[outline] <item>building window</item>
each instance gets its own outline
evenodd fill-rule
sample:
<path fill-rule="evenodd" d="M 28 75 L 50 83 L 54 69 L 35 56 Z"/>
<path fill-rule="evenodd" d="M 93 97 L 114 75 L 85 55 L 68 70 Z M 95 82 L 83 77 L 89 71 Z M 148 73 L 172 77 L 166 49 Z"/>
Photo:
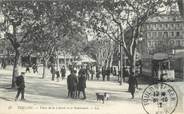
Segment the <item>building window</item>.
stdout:
<path fill-rule="evenodd" d="M 177 26 L 178 30 L 180 26 L 179 25 L 178 23 Z"/>
<path fill-rule="evenodd" d="M 176 36 L 180 36 L 180 32 L 176 32 Z"/>
<path fill-rule="evenodd" d="M 155 24 L 155 29 L 157 26 L 157 24 Z"/>
<path fill-rule="evenodd" d="M 150 27 L 148 23 L 147 27 L 148 31 Z"/>
<path fill-rule="evenodd" d="M 152 47 L 152 42 L 150 41 L 148 41 L 148 47 Z"/>
<path fill-rule="evenodd" d="M 166 24 L 165 27 L 168 28 L 168 24 Z"/>
<path fill-rule="evenodd" d="M 3 50 L 0 50 L 0 54 L 3 54 Z"/>
<path fill-rule="evenodd" d="M 156 37 L 157 37 L 157 32 L 153 32 L 153 36 Z"/>
<path fill-rule="evenodd" d="M 173 33 L 172 31 L 171 36 L 174 36 L 174 32 Z"/>
<path fill-rule="evenodd" d="M 168 36 L 168 32 L 164 32 L 164 38 L 167 38 Z"/>
<path fill-rule="evenodd" d="M 171 27 L 174 28 L 174 24 L 171 24 Z"/>
<path fill-rule="evenodd" d="M 154 29 L 153 28 L 153 25 L 151 23 L 150 25 L 150 30 Z"/>
<path fill-rule="evenodd" d="M 158 35 L 160 37 L 162 37 L 162 32 L 159 32 Z"/>
<path fill-rule="evenodd" d="M 152 37 L 151 36 L 151 32 L 148 32 L 148 38 Z"/>

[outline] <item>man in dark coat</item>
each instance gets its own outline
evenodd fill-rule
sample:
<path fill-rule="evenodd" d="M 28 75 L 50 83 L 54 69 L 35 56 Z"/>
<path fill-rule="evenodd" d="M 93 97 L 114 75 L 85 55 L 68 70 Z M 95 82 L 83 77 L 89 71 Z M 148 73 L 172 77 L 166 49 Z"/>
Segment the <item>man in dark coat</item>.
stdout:
<path fill-rule="evenodd" d="M 51 66 L 51 70 L 50 71 L 52 75 L 52 80 L 56 79 L 55 78 L 56 71 L 54 67 L 55 66 Z"/>
<path fill-rule="evenodd" d="M 80 92 L 84 93 L 83 94 L 83 99 L 86 99 L 86 95 L 85 91 L 86 85 L 86 80 L 85 73 L 82 73 L 78 78 L 79 83 L 78 84 L 78 98 L 80 98 Z"/>
<path fill-rule="evenodd" d="M 105 67 L 102 67 L 102 76 L 104 82 L 105 80 L 106 72 Z"/>
<path fill-rule="evenodd" d="M 100 69 L 97 68 L 96 71 L 96 76 L 97 80 L 99 80 L 101 72 L 100 73 Z"/>
<path fill-rule="evenodd" d="M 94 74 L 95 72 L 92 65 L 90 70 L 91 76 L 91 80 L 93 80 Z"/>
<path fill-rule="evenodd" d="M 81 67 L 78 73 L 79 76 L 84 73 L 86 77 L 86 70 L 83 65 L 82 67 L 81 65 Z"/>
<path fill-rule="evenodd" d="M 37 73 L 36 72 L 38 73 L 38 66 L 35 64 L 33 64 L 32 69 L 33 69 L 33 73 Z"/>
<path fill-rule="evenodd" d="M 73 70 L 71 70 L 71 74 L 68 76 L 67 81 L 68 93 L 68 97 L 74 98 L 75 96 L 76 98 L 77 85 L 78 81 L 75 73 L 77 72 Z"/>
<path fill-rule="evenodd" d="M 64 79 L 66 75 L 66 70 L 64 65 L 63 68 L 62 66 L 60 73 L 61 71 L 62 81 Z"/>
<path fill-rule="evenodd" d="M 72 80 L 72 85 L 73 83 L 72 88 L 72 98 L 77 98 L 77 91 L 78 79 L 76 75 L 77 71 L 75 70 L 73 71 Z"/>
<path fill-rule="evenodd" d="M 134 77 L 132 72 L 131 74 L 128 81 L 129 85 L 129 89 L 128 87 L 130 94 L 131 92 L 132 98 L 133 99 L 134 98 L 135 88 L 138 88 L 138 85 L 137 80 L 135 76 Z"/>
<path fill-rule="evenodd" d="M 107 81 L 110 81 L 110 77 L 111 69 L 109 66 L 106 71 L 107 79 Z"/>
<path fill-rule="evenodd" d="M 56 76 L 58 83 L 59 81 L 60 75 L 59 71 L 57 71 L 55 72 L 57 77 Z"/>
<path fill-rule="evenodd" d="M 16 102 L 21 92 L 21 100 L 25 100 L 24 97 L 24 92 L 25 84 L 24 77 L 25 73 L 23 71 L 20 76 L 16 77 L 15 84 L 16 82 L 17 89 L 17 93 L 15 99 Z"/>
<path fill-rule="evenodd" d="M 67 85 L 68 93 L 68 97 L 71 97 L 72 96 L 72 92 L 71 87 L 72 89 L 72 84 L 71 77 L 72 79 L 72 74 L 70 74 L 69 76 L 68 74 L 67 81 Z"/>

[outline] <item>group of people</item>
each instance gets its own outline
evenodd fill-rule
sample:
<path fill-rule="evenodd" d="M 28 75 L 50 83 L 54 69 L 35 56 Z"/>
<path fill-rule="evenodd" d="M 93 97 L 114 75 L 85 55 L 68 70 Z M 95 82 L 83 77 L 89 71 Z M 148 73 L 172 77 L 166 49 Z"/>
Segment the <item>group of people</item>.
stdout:
<path fill-rule="evenodd" d="M 50 71 L 52 75 L 52 80 L 56 79 L 55 78 L 55 74 L 58 82 L 60 77 L 62 78 L 62 80 L 65 78 L 66 74 L 66 70 L 65 66 L 62 66 L 62 69 L 61 67 L 60 71 L 55 70 L 54 66 L 53 68 L 52 66 Z"/>
<path fill-rule="evenodd" d="M 86 99 L 86 91 L 85 93 L 86 85 L 86 80 L 88 79 L 88 75 L 85 68 L 82 66 L 80 70 L 78 72 L 74 69 L 70 69 L 70 73 L 67 78 L 67 85 L 68 93 L 68 97 L 73 98 L 80 98 L 80 94 L 82 91 L 83 97 L 82 99 Z M 15 99 L 16 101 L 21 93 L 22 94 L 21 99 L 21 100 L 25 100 L 24 97 L 24 93 L 25 83 L 24 78 L 25 72 L 22 72 L 21 75 L 16 77 L 16 81 L 15 81 L 17 88 L 17 93 Z M 138 85 L 137 80 L 135 75 L 134 77 L 134 73 L 130 73 L 128 82 L 129 86 L 128 90 L 131 94 L 132 95 L 132 99 L 134 98 L 135 90 L 137 87 L 138 89 Z M 64 66 L 60 70 L 62 77 L 63 80 L 66 74 L 66 70 Z M 103 76 L 103 75 L 107 75 L 108 77 L 108 74 L 103 74 L 102 75 L 104 80 L 105 80 L 105 76 Z M 107 71 L 105 72 L 107 73 Z M 108 81 L 108 78 L 107 79 Z"/>
<path fill-rule="evenodd" d="M 33 64 L 32 67 L 33 73 L 38 73 L 38 65 L 37 64 Z M 26 73 L 29 72 L 30 73 L 31 72 L 30 69 L 30 65 L 27 64 L 26 67 Z"/>
<path fill-rule="evenodd" d="M 1 68 L 5 69 L 7 65 L 6 61 L 3 59 L 0 61 L 1 63 Z"/>
<path fill-rule="evenodd" d="M 78 77 L 77 75 L 77 71 L 73 69 L 74 70 L 70 70 L 71 74 L 70 72 L 70 75 L 68 75 L 67 80 L 68 96 L 68 97 L 75 98 L 80 98 L 80 95 L 81 91 L 83 95 L 83 99 L 86 99 L 86 95 L 85 91 L 86 85 L 87 76 L 86 72 L 82 69 L 81 68 L 78 74 Z"/>
<path fill-rule="evenodd" d="M 107 77 L 107 81 L 110 81 L 110 76 L 111 70 L 109 66 L 108 68 L 102 67 L 102 77 L 103 81 L 105 81 L 105 77 Z"/>

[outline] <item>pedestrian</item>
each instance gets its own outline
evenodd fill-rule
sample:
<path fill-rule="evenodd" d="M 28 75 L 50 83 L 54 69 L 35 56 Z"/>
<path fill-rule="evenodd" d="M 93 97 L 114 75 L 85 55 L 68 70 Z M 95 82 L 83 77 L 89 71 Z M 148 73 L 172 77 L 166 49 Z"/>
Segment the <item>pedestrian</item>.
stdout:
<path fill-rule="evenodd" d="M 78 73 L 78 77 L 79 76 L 83 73 L 85 73 L 85 77 L 86 75 L 86 71 L 83 65 L 82 65 Z"/>
<path fill-rule="evenodd" d="M 82 74 L 81 72 L 81 74 L 78 78 L 79 81 L 78 86 L 78 98 L 80 98 L 80 92 L 84 93 L 83 94 L 83 99 L 86 99 L 86 95 L 85 91 L 86 85 L 86 79 L 84 71 Z"/>
<path fill-rule="evenodd" d="M 106 71 L 107 79 L 107 81 L 111 81 L 110 80 L 111 68 L 109 66 Z"/>
<path fill-rule="evenodd" d="M 100 77 L 100 72 L 101 74 L 100 69 L 97 68 L 96 71 L 96 77 L 98 81 Z"/>
<path fill-rule="evenodd" d="M 1 65 L 4 70 L 6 67 L 6 61 L 4 57 L 2 60 L 2 64 Z"/>
<path fill-rule="evenodd" d="M 58 83 L 59 81 L 60 75 L 59 71 L 56 71 L 56 76 Z"/>
<path fill-rule="evenodd" d="M 89 64 L 87 65 L 85 71 L 86 69 L 86 75 L 88 81 L 90 78 L 90 70 L 89 66 L 90 68 Z"/>
<path fill-rule="evenodd" d="M 28 63 L 26 66 L 26 73 L 29 72 L 30 74 L 30 69 Z"/>
<path fill-rule="evenodd" d="M 77 89 L 77 85 L 78 81 L 76 75 L 76 71 L 72 70 L 71 69 L 71 74 L 67 77 L 67 81 L 68 93 L 68 97 L 74 98 L 78 96 L 76 94 L 77 92 L 76 93 Z"/>
<path fill-rule="evenodd" d="M 75 70 L 73 71 L 72 80 L 73 85 L 72 90 L 72 98 L 77 98 L 77 89 L 78 83 L 78 79 L 76 75 L 77 71 Z"/>
<path fill-rule="evenodd" d="M 117 74 L 116 68 L 115 66 L 113 70 L 114 73 L 113 73 L 115 77 Z"/>
<path fill-rule="evenodd" d="M 32 65 L 33 73 L 37 73 L 36 72 L 38 73 L 38 69 L 36 64 L 34 64 Z"/>
<path fill-rule="evenodd" d="M 102 67 L 102 76 L 104 82 L 105 80 L 106 72 L 105 67 Z"/>
<path fill-rule="evenodd" d="M 56 71 L 54 67 L 55 66 L 51 66 L 51 70 L 50 71 L 52 75 L 52 80 L 56 79 L 55 78 Z"/>
<path fill-rule="evenodd" d="M 35 64 L 35 72 L 39 73 L 38 72 L 38 66 L 39 65 Z"/>
<path fill-rule="evenodd" d="M 64 65 L 63 68 L 62 66 L 60 73 L 61 71 L 62 81 L 64 79 L 66 75 L 66 70 Z"/>
<path fill-rule="evenodd" d="M 132 97 L 133 100 L 134 98 L 135 88 L 138 88 L 138 85 L 137 80 L 135 76 L 134 77 L 132 72 L 131 74 L 128 81 L 129 85 L 128 91 L 131 93 Z"/>
<path fill-rule="evenodd" d="M 71 88 L 72 84 L 72 81 L 71 80 L 72 74 L 70 74 L 69 76 L 68 74 L 67 81 L 67 85 L 68 93 L 68 97 L 71 97 L 72 95 L 72 86 Z"/>
<path fill-rule="evenodd" d="M 91 71 L 90 69 L 91 76 L 91 80 L 93 80 L 94 74 L 95 72 L 92 66 L 91 67 Z"/>
<path fill-rule="evenodd" d="M 17 77 L 16 78 L 15 82 L 17 87 L 17 93 L 15 99 L 16 102 L 21 92 L 21 100 L 25 100 L 24 96 L 25 84 L 24 78 L 25 74 L 24 72 L 21 72 L 21 75 Z"/>

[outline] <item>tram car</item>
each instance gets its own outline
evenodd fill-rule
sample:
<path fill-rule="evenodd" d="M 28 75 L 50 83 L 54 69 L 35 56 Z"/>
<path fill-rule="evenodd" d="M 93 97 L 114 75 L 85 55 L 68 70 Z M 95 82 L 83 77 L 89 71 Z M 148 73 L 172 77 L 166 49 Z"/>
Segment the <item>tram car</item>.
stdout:
<path fill-rule="evenodd" d="M 154 57 L 150 57 L 144 58 L 142 60 L 142 72 L 144 76 L 148 78 L 153 80 L 154 81 L 174 81 L 175 79 L 175 72 L 173 66 L 174 61 L 167 56 L 169 55 L 162 53 L 157 53 L 152 56 Z"/>

